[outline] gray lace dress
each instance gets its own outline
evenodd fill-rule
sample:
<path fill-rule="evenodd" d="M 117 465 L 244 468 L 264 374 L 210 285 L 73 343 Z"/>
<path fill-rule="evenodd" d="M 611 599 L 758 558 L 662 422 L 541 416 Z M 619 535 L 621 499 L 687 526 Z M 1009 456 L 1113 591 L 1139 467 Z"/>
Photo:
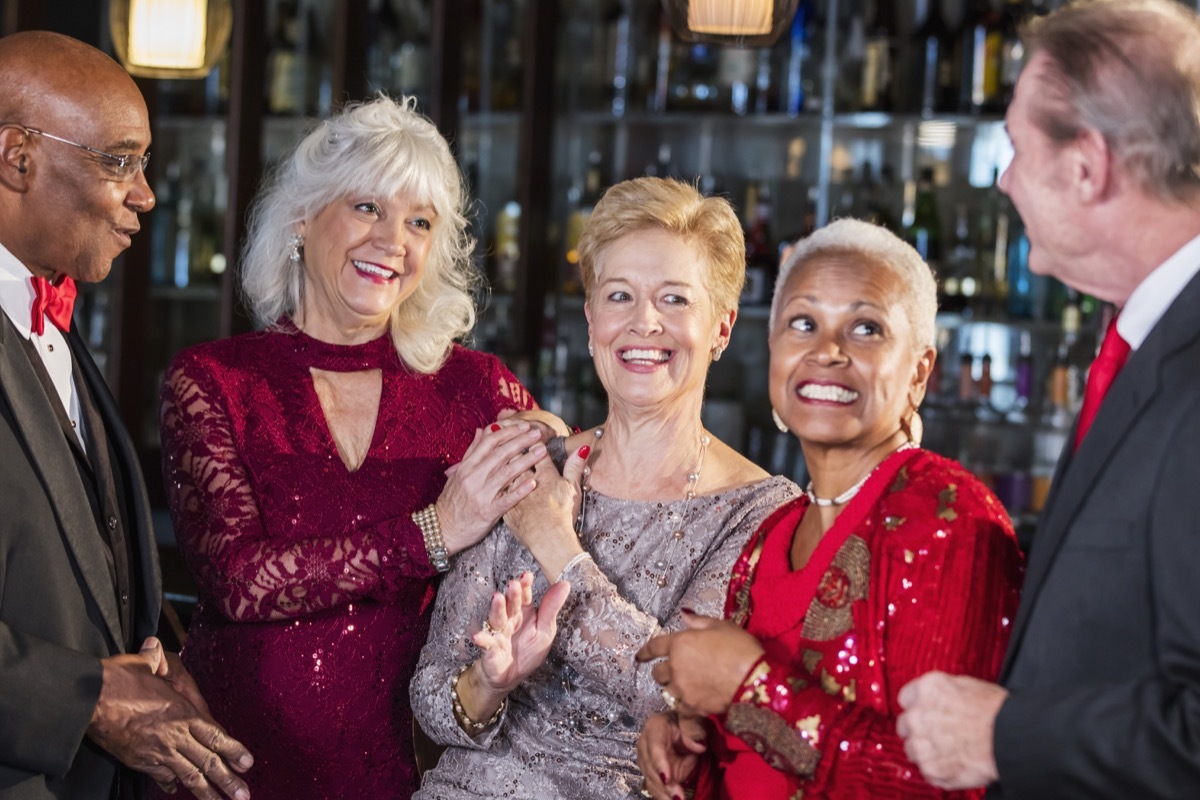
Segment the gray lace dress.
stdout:
<path fill-rule="evenodd" d="M 800 493 L 789 480 L 773 477 L 744 487 L 676 502 L 628 501 L 588 491 L 582 542 L 591 557 L 575 564 L 564 576 L 572 585 L 571 595 L 559 616 L 559 634 L 545 662 L 510 697 L 499 723 L 472 738 L 458 726 L 451 709 L 451 680 L 458 670 L 479 656 L 470 637 L 481 628 L 493 592 L 528 569 L 536 576 L 533 590 L 536 603 L 549 586 L 534 559 L 503 523 L 478 545 L 459 554 L 438 593 L 430 633 L 409 692 L 415 717 L 433 740 L 448 746 L 437 767 L 426 774 L 416 798 L 638 798 L 642 780 L 635 761 L 636 740 L 645 719 L 666 705 L 647 665 L 637 664 L 633 656 L 647 639 L 662 631 L 683 628 L 679 610 L 685 606 L 701 614 L 721 616 L 731 568 L 750 535 L 770 512 Z M 549 450 L 559 464 L 563 458 L 563 440 L 551 440 Z"/>

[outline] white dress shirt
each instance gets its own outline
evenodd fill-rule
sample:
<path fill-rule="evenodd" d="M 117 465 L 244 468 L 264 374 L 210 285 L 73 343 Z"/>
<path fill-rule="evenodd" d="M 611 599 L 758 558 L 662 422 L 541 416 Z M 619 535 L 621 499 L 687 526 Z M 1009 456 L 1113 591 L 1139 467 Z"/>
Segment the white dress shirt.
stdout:
<path fill-rule="evenodd" d="M 1132 350 L 1137 350 L 1170 306 L 1187 285 L 1200 270 L 1200 235 L 1186 244 L 1149 275 L 1134 289 L 1120 313 L 1117 323 L 1118 334 L 1130 345 Z"/>
<path fill-rule="evenodd" d="M 0 246 L 0 307 L 10 320 L 20 335 L 33 343 L 34 347 L 41 357 L 59 398 L 71 422 L 81 446 L 86 450 L 86 441 L 82 433 L 82 420 L 79 396 L 72 374 L 72 356 L 64 335 L 47 317 L 42 336 L 34 333 L 31 326 L 31 311 L 36 296 L 30 280 L 32 276 L 29 270 L 1 244 Z"/>

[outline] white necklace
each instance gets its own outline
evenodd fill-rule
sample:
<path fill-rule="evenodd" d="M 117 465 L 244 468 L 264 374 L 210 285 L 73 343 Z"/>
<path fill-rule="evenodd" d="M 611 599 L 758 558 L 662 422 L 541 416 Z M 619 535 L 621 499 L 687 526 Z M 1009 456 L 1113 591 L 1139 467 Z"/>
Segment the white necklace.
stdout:
<path fill-rule="evenodd" d="M 699 442 L 699 455 L 696 466 L 687 476 L 687 484 L 684 507 L 680 514 L 668 511 L 667 518 L 672 525 L 671 544 L 685 538 L 684 526 L 694 498 L 703 467 L 707 448 L 711 441 L 709 436 L 702 431 Z M 599 450 L 598 444 L 605 431 L 602 426 L 595 429 L 594 434 L 597 444 L 593 446 L 583 472 L 581 507 L 575 526 L 576 533 L 581 535 L 584 529 L 589 496 L 592 490 L 590 484 L 591 467 L 590 462 Z M 659 588 L 665 587 L 669 581 L 667 570 L 671 565 L 663 554 L 652 566 L 660 573 L 656 582 Z"/>
<path fill-rule="evenodd" d="M 869 471 L 857 482 L 844 492 L 832 498 L 825 498 L 817 496 L 813 490 L 813 485 L 811 479 L 804 491 L 810 502 L 820 507 L 840 506 L 847 503 L 857 495 L 868 480 L 883 462 L 883 460 Z M 915 448 L 916 444 L 910 441 L 903 444 L 894 450 L 891 454 Z"/>

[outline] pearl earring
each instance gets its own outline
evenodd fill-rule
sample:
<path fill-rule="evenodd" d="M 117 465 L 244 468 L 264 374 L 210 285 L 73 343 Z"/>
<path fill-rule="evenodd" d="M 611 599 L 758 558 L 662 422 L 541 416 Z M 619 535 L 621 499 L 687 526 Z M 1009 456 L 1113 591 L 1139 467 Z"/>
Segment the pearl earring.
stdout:
<path fill-rule="evenodd" d="M 723 353 L 723 349 L 719 344 L 713 348 L 712 353 L 712 361 L 719 361 Z"/>
<path fill-rule="evenodd" d="M 789 429 L 783 419 L 781 418 L 776 410 L 772 407 L 772 418 L 776 426 L 781 433 L 788 433 Z"/>
<path fill-rule="evenodd" d="M 290 251 L 288 255 L 290 261 L 294 263 L 298 263 L 302 260 L 303 254 L 304 237 L 299 234 L 293 234 L 288 241 Z"/>

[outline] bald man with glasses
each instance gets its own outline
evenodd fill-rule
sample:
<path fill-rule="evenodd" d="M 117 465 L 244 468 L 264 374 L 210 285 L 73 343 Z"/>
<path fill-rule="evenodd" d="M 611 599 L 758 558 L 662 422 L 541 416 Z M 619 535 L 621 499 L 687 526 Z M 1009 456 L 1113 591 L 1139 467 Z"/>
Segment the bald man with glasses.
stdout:
<path fill-rule="evenodd" d="M 0 39 L 0 219 L 0 563 L 0 800 L 131 800 L 144 796 L 146 774 L 170 791 L 179 783 L 199 798 L 250 798 L 241 774 L 253 764 L 252 756 L 215 722 L 182 664 L 153 638 L 160 609 L 160 579 L 147 499 L 134 451 L 103 380 L 70 320 L 76 282 L 100 282 L 140 228 L 139 216 L 153 209 L 155 199 L 145 176 L 150 136 L 146 104 L 132 79 L 106 55 L 74 39 L 46 32 L 25 32 Z"/>

